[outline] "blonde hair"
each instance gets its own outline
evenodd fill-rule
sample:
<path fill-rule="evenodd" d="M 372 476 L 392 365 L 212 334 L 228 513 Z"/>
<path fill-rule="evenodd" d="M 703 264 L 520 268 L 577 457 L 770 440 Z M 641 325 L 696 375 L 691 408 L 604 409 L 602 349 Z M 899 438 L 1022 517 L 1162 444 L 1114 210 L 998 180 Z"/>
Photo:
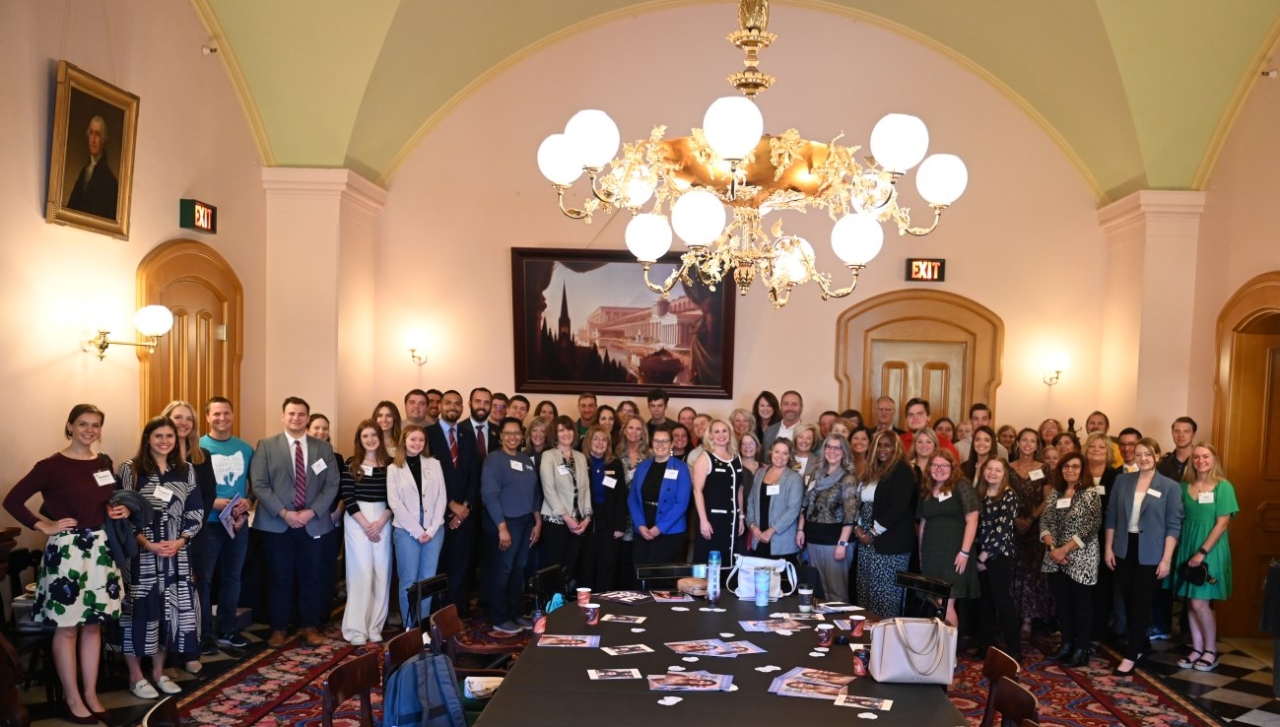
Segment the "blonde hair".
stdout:
<path fill-rule="evenodd" d="M 709 438 L 711 430 L 717 423 L 723 424 L 727 427 L 729 435 L 729 440 L 725 446 L 731 457 L 738 455 L 738 438 L 730 422 L 722 418 L 716 418 L 709 423 L 707 429 L 707 438 Z M 712 451 L 709 447 L 703 446 L 704 451 Z"/>
<path fill-rule="evenodd" d="M 424 428 L 413 424 L 405 424 L 402 429 L 397 444 L 397 450 L 393 460 L 394 466 L 403 467 L 406 465 L 407 457 L 407 450 L 406 443 L 408 435 L 414 432 L 419 432 L 423 434 L 424 440 L 424 446 L 419 456 L 426 457 L 430 457 L 429 448 L 429 444 L 426 437 L 426 433 Z"/>
<path fill-rule="evenodd" d="M 1192 449 L 1193 456 L 1195 448 L 1204 448 L 1211 452 L 1214 458 L 1214 463 L 1207 475 L 1208 480 L 1215 483 L 1225 480 L 1226 476 L 1216 447 L 1210 443 L 1205 441 L 1201 441 L 1193 444 Z M 1194 470 L 1194 465 L 1184 469 L 1183 481 L 1189 484 L 1196 482 L 1197 476 Z"/>
<path fill-rule="evenodd" d="M 199 445 L 199 428 L 196 416 L 196 409 L 188 402 L 181 400 L 176 400 L 168 404 L 162 412 L 161 416 L 171 419 L 171 414 L 176 408 L 185 407 L 191 413 L 193 426 L 186 443 L 186 449 L 188 457 L 193 465 L 203 465 L 206 459 L 203 450 Z"/>

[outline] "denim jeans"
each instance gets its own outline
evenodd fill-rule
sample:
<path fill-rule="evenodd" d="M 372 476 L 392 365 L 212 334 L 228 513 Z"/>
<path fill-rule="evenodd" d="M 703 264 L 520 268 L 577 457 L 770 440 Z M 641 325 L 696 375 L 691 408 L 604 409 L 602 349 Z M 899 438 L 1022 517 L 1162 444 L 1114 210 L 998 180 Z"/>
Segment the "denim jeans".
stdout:
<path fill-rule="evenodd" d="M 408 590 L 413 584 L 437 574 L 440 555 L 445 537 L 445 529 L 442 525 L 432 539 L 426 543 L 420 543 L 403 528 L 393 527 L 392 534 L 399 585 L 399 603 L 401 616 L 406 630 L 413 628 L 431 612 L 431 603 L 422 604 L 423 608 L 416 618 L 411 617 L 408 602 Z"/>
<path fill-rule="evenodd" d="M 512 544 L 505 551 L 500 549 L 498 527 L 489 516 L 484 517 L 483 528 L 490 554 L 485 579 L 488 584 L 489 599 L 488 608 L 494 624 L 501 625 L 521 616 L 524 575 L 530 549 L 529 539 L 532 531 L 533 514 L 516 517 L 505 518 Z"/>
<path fill-rule="evenodd" d="M 196 551 L 198 559 L 197 587 L 201 606 L 202 633 L 207 637 L 235 631 L 241 590 L 241 577 L 250 538 L 247 528 L 241 530 L 233 540 L 220 522 L 206 522 L 197 535 Z M 218 577 L 218 628 L 214 631 L 212 617 L 211 586 L 216 573 Z"/>

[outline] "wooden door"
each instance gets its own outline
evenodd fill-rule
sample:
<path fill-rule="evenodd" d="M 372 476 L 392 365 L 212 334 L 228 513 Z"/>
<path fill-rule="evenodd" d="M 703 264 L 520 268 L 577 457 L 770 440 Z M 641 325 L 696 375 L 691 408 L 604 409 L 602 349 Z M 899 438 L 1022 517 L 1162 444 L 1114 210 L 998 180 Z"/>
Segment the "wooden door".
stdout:
<path fill-rule="evenodd" d="M 170 333 L 162 337 L 154 354 L 148 355 L 140 349 L 141 416 L 144 421 L 157 414 L 172 400 L 186 400 L 199 410 L 212 395 L 226 396 L 239 409 L 239 368 L 243 350 L 243 291 L 237 276 L 227 262 L 209 246 L 190 240 L 177 240 L 160 245 L 141 262 L 138 269 L 138 304 L 143 305 L 158 303 L 169 307 L 174 316 L 174 326 Z"/>
<path fill-rule="evenodd" d="M 904 421 L 906 401 L 917 396 L 930 402 L 931 418 L 946 416 L 953 419 L 965 412 L 963 401 L 963 383 L 966 379 L 967 341 L 947 341 L 949 331 L 941 329 L 933 332 L 917 331 L 936 340 L 912 341 L 875 339 L 871 341 L 871 366 L 868 379 L 868 398 L 873 402 L 883 394 L 893 397 L 899 408 L 899 422 Z"/>

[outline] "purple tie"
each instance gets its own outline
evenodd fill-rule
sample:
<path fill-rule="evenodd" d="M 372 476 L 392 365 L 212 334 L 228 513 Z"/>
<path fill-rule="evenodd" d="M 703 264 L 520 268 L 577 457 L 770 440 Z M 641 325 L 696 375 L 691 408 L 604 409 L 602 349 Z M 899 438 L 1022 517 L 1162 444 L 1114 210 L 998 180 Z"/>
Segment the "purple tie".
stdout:
<path fill-rule="evenodd" d="M 306 502 L 306 467 L 300 441 L 295 441 L 295 454 L 294 458 L 295 474 L 295 489 L 294 510 L 299 511 L 305 508 Z"/>
<path fill-rule="evenodd" d="M 449 430 L 449 445 L 451 458 L 453 466 L 456 468 L 458 463 L 458 446 L 456 436 L 456 429 L 451 427 Z"/>
<path fill-rule="evenodd" d="M 484 430 L 484 425 L 480 425 L 476 427 L 476 435 L 479 457 L 483 459 L 487 454 L 487 439 Z"/>

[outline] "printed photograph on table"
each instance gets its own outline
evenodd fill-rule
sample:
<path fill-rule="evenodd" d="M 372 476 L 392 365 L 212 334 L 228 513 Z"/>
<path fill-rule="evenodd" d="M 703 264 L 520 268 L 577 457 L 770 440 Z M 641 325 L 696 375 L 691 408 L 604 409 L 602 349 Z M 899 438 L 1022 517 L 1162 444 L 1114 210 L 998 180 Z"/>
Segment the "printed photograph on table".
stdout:
<path fill-rule="evenodd" d="M 130 205 L 139 105 L 139 97 L 90 74 L 63 59 L 58 64 L 46 206 L 46 221 L 125 239 L 129 236 Z"/>
<path fill-rule="evenodd" d="M 661 603 L 684 603 L 693 601 L 692 596 L 679 591 L 651 591 L 651 595 L 654 601 Z"/>
<path fill-rule="evenodd" d="M 633 668 L 629 669 L 588 669 L 588 675 L 591 680 L 622 680 L 641 679 L 642 677 L 638 669 Z"/>
<path fill-rule="evenodd" d="M 516 388 L 522 392 L 575 394 L 586 389 L 605 395 L 641 395 L 658 386 L 675 398 L 730 398 L 732 394 L 735 286 L 722 284 L 713 291 L 696 281 L 677 283 L 666 298 L 645 286 L 643 268 L 628 251 L 512 248 L 513 309 Z M 651 268 L 651 280 L 662 280 L 678 267 L 678 256 L 668 255 Z"/>
<path fill-rule="evenodd" d="M 641 616 L 614 614 L 606 614 L 601 617 L 601 621 L 628 624 L 640 624 L 646 622 L 646 617 Z"/>
<path fill-rule="evenodd" d="M 732 683 L 732 675 L 713 674 L 703 671 L 696 672 L 672 672 L 662 675 L 652 675 L 646 676 L 650 691 L 727 691 Z"/>
<path fill-rule="evenodd" d="M 601 647 L 605 653 L 615 656 L 622 656 L 654 652 L 652 648 L 644 644 L 635 644 L 631 645 L 625 645 L 609 647 Z"/>
<path fill-rule="evenodd" d="M 649 594 L 637 591 L 610 591 L 602 593 L 596 594 L 595 600 L 633 605 L 652 602 L 653 598 Z"/>
<path fill-rule="evenodd" d="M 891 709 L 893 704 L 893 700 L 843 694 L 835 699 L 835 704 L 839 706 L 852 707 L 882 711 L 886 711 Z"/>
<path fill-rule="evenodd" d="M 541 647 L 582 648 L 595 648 L 599 646 L 600 635 L 559 635 L 543 634 L 536 644 Z"/>

